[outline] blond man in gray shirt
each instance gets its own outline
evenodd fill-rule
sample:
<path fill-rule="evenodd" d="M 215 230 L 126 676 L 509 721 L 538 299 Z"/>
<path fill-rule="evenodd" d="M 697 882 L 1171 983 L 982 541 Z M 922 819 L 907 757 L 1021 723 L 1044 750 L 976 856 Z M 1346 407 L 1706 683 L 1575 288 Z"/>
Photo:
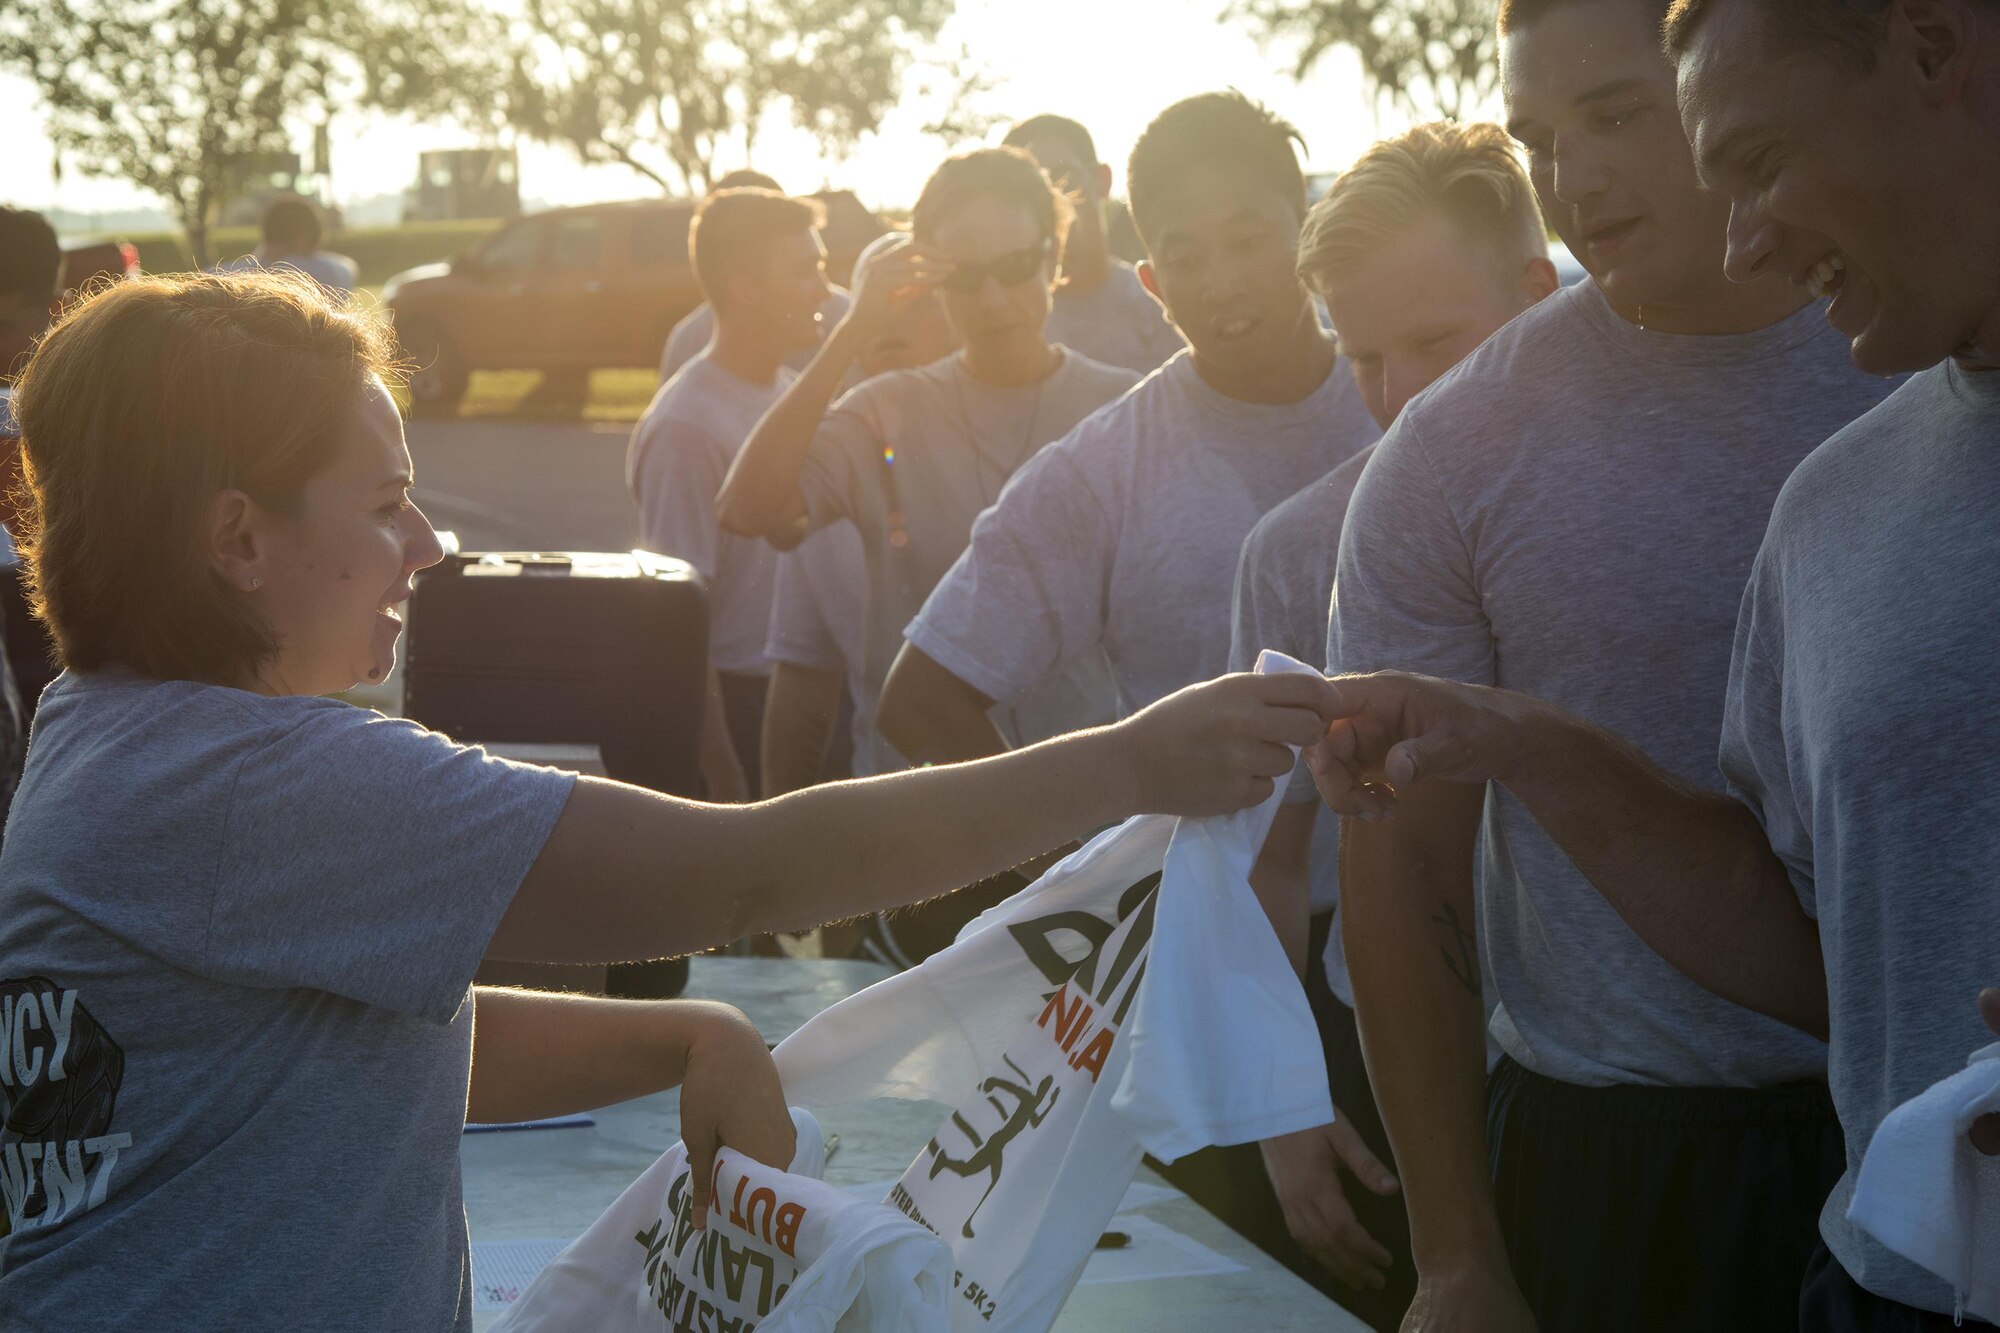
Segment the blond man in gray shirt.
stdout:
<path fill-rule="evenodd" d="M 1386 429 L 1407 404 L 1504 324 L 1553 292 L 1557 283 L 1535 194 L 1505 132 L 1498 125 L 1437 122 L 1377 143 L 1337 180 L 1309 216 L 1300 238 L 1299 275 L 1327 304 L 1341 348 L 1370 411 Z M 1340 1303 L 1380 1328 L 1397 1326 L 1416 1284 L 1403 1205 L 1385 1166 L 1390 1150 L 1359 1048 L 1338 918 L 1338 820 L 1322 811 L 1303 765 L 1294 776 L 1257 866 L 1259 875 L 1307 881 L 1316 941 L 1325 934 L 1306 985 L 1320 1024 L 1336 1114 L 1334 1123 L 1265 1142 L 1264 1162 L 1293 1237 L 1333 1274 Z M 1267 647 L 1312 663 L 1323 660 L 1340 533 L 1352 492 L 1373 451 L 1371 446 L 1267 513 L 1244 543 L 1236 576 L 1231 668 L 1239 670 Z"/>

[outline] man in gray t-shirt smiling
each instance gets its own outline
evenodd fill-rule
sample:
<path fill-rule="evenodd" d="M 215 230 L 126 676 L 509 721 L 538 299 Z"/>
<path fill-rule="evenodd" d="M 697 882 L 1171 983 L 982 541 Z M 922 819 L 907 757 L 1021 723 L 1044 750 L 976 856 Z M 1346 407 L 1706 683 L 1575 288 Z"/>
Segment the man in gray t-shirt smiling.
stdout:
<path fill-rule="evenodd" d="M 1594 276 L 1519 317 L 1403 410 L 1361 477 L 1342 534 L 1328 661 L 1340 673 L 1391 669 L 1524 691 L 1620 731 L 1687 783 L 1720 789 L 1715 758 L 1736 608 L 1775 495 L 1807 451 L 1887 395 L 1889 384 L 1857 372 L 1805 293 L 1780 281 L 1732 285 L 1720 269 L 1728 210 L 1697 186 L 1649 0 L 1512 0 L 1500 17 L 1508 128 L 1524 147 L 1546 214 Z M 1360 1025 L 1385 1120 L 1399 1151 L 1421 1278 L 1414 1310 L 1441 1323 L 1477 1311 L 1483 1328 L 1602 1329 L 1771 1329 L 1790 1321 L 1819 1199 L 1839 1164 L 1821 1042 L 1779 1021 L 1726 1002 L 1682 975 L 1634 934 L 1507 791 L 1426 783 L 1403 793 L 1395 821 L 1343 829 L 1342 909 Z M 1482 1102 L 1480 952 L 1498 991 L 1492 1030 L 1505 1055 Z M 1472 930 L 1475 855 L 1484 912 L 1478 939 Z"/>
<path fill-rule="evenodd" d="M 1239 97 L 1192 98 L 1161 113 L 1134 149 L 1130 179 L 1136 217 L 1153 255 L 1145 272 L 1193 347 L 1025 466 L 974 528 L 971 544 L 912 621 L 877 717 L 886 737 L 911 758 L 949 762 L 1003 749 L 1003 739 L 980 717 L 993 702 L 1010 703 L 1053 676 L 1101 656 L 1108 661 L 1122 715 L 1228 668 L 1230 583 L 1241 540 L 1262 514 L 1372 441 L 1379 433 L 1293 271 L 1304 190 L 1287 128 Z"/>
<path fill-rule="evenodd" d="M 2000 63 L 1990 4 L 1784 6 L 1765 0 L 1681 2 L 1668 22 L 1682 117 L 1703 176 L 1732 207 L 1727 270 L 1743 280 L 1774 273 L 1822 296 L 1857 365 L 1879 373 L 1929 367 L 1802 462 L 1777 500 L 1737 623 L 1720 753 L 1730 796 L 1690 788 L 1616 736 L 1532 700 L 1403 680 L 1352 684 L 1342 695 L 1355 712 L 1403 721 L 1371 733 L 1370 752 L 1336 764 L 1351 730 L 1316 756 L 1326 794 L 1348 813 L 1385 813 L 1372 798 L 1351 799 L 1354 769 L 1384 764 L 1390 780 L 1501 778 L 1634 930 L 1702 986 L 1802 1028 L 1830 1033 L 1829 1075 L 1846 1138 L 1846 1173 L 1827 1201 L 1797 1316 L 1810 1333 L 1928 1333 L 1953 1327 L 1979 1263 L 1977 1227 L 1918 1185 L 1898 1204 L 1957 1228 L 1963 1264 L 1938 1254 L 1929 1273 L 1871 1238 L 1849 1208 L 1857 1166 L 1888 1111 L 1955 1073 L 2000 1027 L 2000 776 L 1991 703 L 1992 573 L 1999 559 L 2000 275 L 1991 254 L 2000 219 L 2000 119 L 1990 95 Z M 2000 1116 L 1972 1122 L 1972 1147 L 2000 1154 Z M 1938 1145 L 1967 1189 L 1980 1179 L 1962 1146 Z"/>
<path fill-rule="evenodd" d="M 1377 438 L 1378 429 L 1298 279 L 1295 264 L 1306 194 L 1289 126 L 1238 94 L 1209 94 L 1180 101 L 1157 116 L 1134 148 L 1127 176 L 1134 216 L 1151 256 L 1142 271 L 1191 347 L 1029 462 L 974 527 L 971 544 L 904 631 L 907 640 L 884 691 L 876 724 L 886 738 L 911 759 L 946 763 L 999 751 L 1007 743 L 986 714 L 1085 664 L 1107 663 L 1123 714 L 1228 669 L 1234 563 L 1245 535 L 1264 513 Z M 1285 1228 L 1254 1148 L 1196 1154 L 1175 1166 L 1174 1181 L 1260 1243 L 1282 1249 Z M 1259 892 L 1289 954 L 1303 973 L 1309 932 L 1305 884 L 1259 880 Z"/>
<path fill-rule="evenodd" d="M 1939 1164 L 1958 1178 L 1896 1181 L 1890 1196 L 1962 1246 L 1962 1261 L 1934 1254 L 1935 1273 L 1887 1249 L 1848 1211 L 1857 1166 L 1889 1112 L 1956 1074 L 2000 1029 L 2000 747 L 1992 704 L 1993 571 L 2000 562 L 2000 278 L 1991 240 L 2000 229 L 2000 113 L 1990 95 L 2000 63 L 1990 4 L 1784 4 L 1771 0 L 1680 0 L 1667 24 L 1683 121 L 1703 177 L 1732 208 L 1727 271 L 1744 280 L 1770 273 L 1823 297 L 1858 366 L 1880 373 L 1929 367 L 1810 454 L 1778 496 L 1737 621 L 1719 757 L 1728 794 L 1691 785 L 1606 728 L 1522 695 L 1394 674 L 1340 682 L 1345 719 L 1312 759 L 1323 795 L 1341 813 L 1397 822 L 1400 798 L 1427 785 L 1498 782 L 1543 826 L 1630 928 L 1699 985 L 1804 1030 L 1830 1034 L 1829 1076 L 1846 1141 L 1846 1173 L 1827 1201 L 1796 1314 L 1802 1333 L 1947 1333 L 1990 1254 L 1969 1214 L 1954 1215 L 1942 1191 L 1990 1187 L 2000 1114 L 1972 1119 L 1964 1143 L 1938 1142 Z"/>

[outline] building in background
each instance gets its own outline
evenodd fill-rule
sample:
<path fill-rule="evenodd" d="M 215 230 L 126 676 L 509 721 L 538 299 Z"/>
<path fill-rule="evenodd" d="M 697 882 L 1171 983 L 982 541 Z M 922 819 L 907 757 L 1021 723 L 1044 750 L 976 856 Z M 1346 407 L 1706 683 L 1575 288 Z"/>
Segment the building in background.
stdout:
<path fill-rule="evenodd" d="M 517 217 L 521 211 L 518 164 L 513 148 L 473 148 L 421 152 L 417 180 L 405 193 L 403 216 L 404 222 Z"/>

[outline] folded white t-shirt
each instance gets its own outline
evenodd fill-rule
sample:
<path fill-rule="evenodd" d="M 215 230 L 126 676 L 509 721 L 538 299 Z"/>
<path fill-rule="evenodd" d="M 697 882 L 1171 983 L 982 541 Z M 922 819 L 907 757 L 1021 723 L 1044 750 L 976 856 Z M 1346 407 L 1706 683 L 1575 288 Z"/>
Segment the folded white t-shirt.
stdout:
<path fill-rule="evenodd" d="M 491 1333 L 663 1333 L 676 1328 L 736 1328 L 771 1333 L 936 1333 L 948 1326 L 951 1268 L 949 1252 L 938 1238 L 886 1206 L 857 1199 L 822 1180 L 826 1147 L 818 1124 L 808 1113 L 794 1109 L 799 1144 L 789 1171 L 778 1171 L 726 1148 L 718 1154 L 706 1229 L 692 1227 L 692 1181 L 684 1145 L 677 1144 L 654 1163 L 579 1238 L 557 1256 L 491 1329 Z"/>
<path fill-rule="evenodd" d="M 2000 1112 L 2000 1042 L 1973 1053 L 1966 1068 L 1891 1111 L 1878 1128 L 1865 1154 L 1846 1216 L 1883 1245 L 1952 1284 L 1960 1306 L 1957 1312 L 2000 1324 L 2000 1158 L 1978 1153 L 1966 1135 L 1979 1116 Z"/>

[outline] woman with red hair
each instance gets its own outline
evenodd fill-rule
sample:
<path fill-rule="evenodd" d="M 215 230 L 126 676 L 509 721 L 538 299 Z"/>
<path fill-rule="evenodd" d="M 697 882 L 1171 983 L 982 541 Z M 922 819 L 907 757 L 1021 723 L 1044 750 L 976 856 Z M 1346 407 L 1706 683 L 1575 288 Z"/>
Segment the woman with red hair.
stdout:
<path fill-rule="evenodd" d="M 0 1245 L 0 1308 L 11 1331 L 129 1328 L 471 1328 L 468 1250 L 458 1171 L 461 1124 L 576 1112 L 683 1083 L 683 1130 L 703 1189 L 717 1145 L 787 1162 L 793 1133 L 763 1039 L 739 1012 L 699 1001 L 633 1002 L 472 988 L 481 958 L 580 964 L 654 958 L 912 902 L 975 880 L 1135 811 L 1217 813 L 1260 799 L 1332 711 L 1332 687 L 1310 677 L 1234 677 L 1187 691 L 1124 722 L 984 762 L 817 788 L 759 804 L 723 808 L 501 760 L 409 723 L 323 697 L 390 671 L 413 575 L 441 557 L 435 533 L 416 506 L 383 328 L 295 278 L 252 275 L 134 280 L 85 300 L 42 340 L 14 394 L 34 507 L 22 543 L 36 605 L 68 669 L 45 694 L 0 862 L 0 1179 L 12 1232 Z"/>

